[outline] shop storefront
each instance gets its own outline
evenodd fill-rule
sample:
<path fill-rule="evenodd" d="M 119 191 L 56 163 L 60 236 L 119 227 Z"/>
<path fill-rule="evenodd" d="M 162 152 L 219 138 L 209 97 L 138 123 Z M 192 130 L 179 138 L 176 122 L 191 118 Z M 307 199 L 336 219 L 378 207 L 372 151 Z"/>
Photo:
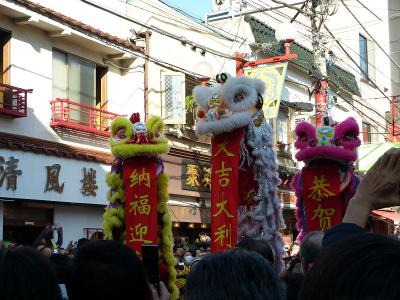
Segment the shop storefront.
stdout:
<path fill-rule="evenodd" d="M 75 241 L 80 238 L 87 236 L 87 228 L 93 228 L 101 230 L 102 216 L 106 202 L 105 196 L 107 188 L 104 183 L 106 174 L 110 166 L 96 162 L 72 159 L 51 155 L 16 150 L 0 149 L 0 240 L 13 240 L 19 243 L 30 244 L 47 224 L 59 224 L 63 227 L 64 237 L 64 247 L 70 240 Z"/>
<path fill-rule="evenodd" d="M 210 157 L 206 155 L 200 155 L 187 151 L 179 153 L 179 157 L 174 155 L 179 150 L 175 149 L 171 149 L 170 154 L 163 157 L 166 172 L 170 178 L 169 190 L 170 196 L 169 206 L 171 217 L 173 224 L 173 233 L 175 237 L 185 237 L 190 244 L 194 243 L 195 239 L 199 237 L 199 232 L 204 232 L 210 234 L 211 221 L 210 200 Z"/>

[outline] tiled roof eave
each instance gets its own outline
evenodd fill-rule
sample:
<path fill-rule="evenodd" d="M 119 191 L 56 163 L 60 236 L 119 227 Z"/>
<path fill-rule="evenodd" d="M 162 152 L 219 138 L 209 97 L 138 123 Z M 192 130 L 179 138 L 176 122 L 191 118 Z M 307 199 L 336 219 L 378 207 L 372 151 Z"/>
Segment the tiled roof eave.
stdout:
<path fill-rule="evenodd" d="M 46 7 L 34 2 L 27 0 L 9 0 L 9 1 L 17 4 L 46 17 L 53 20 L 63 24 L 87 35 L 95 38 L 99 40 L 137 52 L 143 53 L 145 48 L 134 45 L 127 40 L 108 33 L 77 20 L 65 15 Z"/>

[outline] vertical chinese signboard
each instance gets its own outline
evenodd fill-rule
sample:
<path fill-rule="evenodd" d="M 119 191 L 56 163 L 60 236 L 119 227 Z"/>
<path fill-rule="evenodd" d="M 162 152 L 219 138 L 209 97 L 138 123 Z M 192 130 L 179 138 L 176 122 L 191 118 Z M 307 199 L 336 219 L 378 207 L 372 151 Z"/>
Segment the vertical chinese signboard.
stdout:
<path fill-rule="evenodd" d="M 157 194 L 156 161 L 149 159 L 133 159 L 131 160 L 125 160 L 124 164 L 123 177 L 125 189 L 125 204 L 126 218 L 125 222 L 126 226 L 126 245 L 138 253 L 141 253 L 141 244 L 153 244 L 157 243 Z"/>
<path fill-rule="evenodd" d="M 211 186 L 211 169 L 209 165 L 192 160 L 187 160 L 182 160 L 181 171 L 182 176 L 181 179 L 181 186 L 183 190 L 189 190 L 203 192 L 210 192 Z"/>
<path fill-rule="evenodd" d="M 341 222 L 342 216 L 342 211 L 340 197 L 340 183 L 339 168 L 334 166 L 324 167 L 306 167 L 304 170 L 304 195 L 307 232 L 316 231 L 325 231 L 331 227 Z"/>
<path fill-rule="evenodd" d="M 222 251 L 236 246 L 237 240 L 238 208 L 239 204 L 238 181 L 238 176 L 240 149 L 240 143 L 243 137 L 244 129 L 238 129 L 233 132 L 214 136 L 212 144 L 212 169 L 211 179 L 212 183 L 211 204 L 211 233 L 212 237 L 211 248 L 212 252 Z"/>

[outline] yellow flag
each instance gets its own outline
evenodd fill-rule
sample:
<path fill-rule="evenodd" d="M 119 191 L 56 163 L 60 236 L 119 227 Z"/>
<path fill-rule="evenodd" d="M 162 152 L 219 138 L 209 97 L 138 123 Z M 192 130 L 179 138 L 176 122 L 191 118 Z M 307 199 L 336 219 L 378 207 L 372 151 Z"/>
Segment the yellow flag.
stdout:
<path fill-rule="evenodd" d="M 263 108 L 264 114 L 266 119 L 270 119 L 277 118 L 280 102 L 285 80 L 287 68 L 287 62 L 282 63 L 265 65 L 258 67 L 245 69 L 245 76 L 261 79 L 265 83 L 266 87 L 265 92 L 263 96 L 264 102 Z"/>

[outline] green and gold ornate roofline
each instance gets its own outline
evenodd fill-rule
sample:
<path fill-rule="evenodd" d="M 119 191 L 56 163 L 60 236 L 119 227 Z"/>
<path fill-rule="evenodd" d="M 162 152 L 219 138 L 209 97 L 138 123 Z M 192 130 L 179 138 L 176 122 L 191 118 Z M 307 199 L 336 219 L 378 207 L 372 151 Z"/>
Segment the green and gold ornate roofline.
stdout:
<path fill-rule="evenodd" d="M 353 74 L 334 64 L 331 65 L 327 64 L 327 71 L 329 82 L 338 88 L 343 90 L 351 95 L 361 96 L 360 91 L 354 74 Z M 256 43 L 267 43 L 271 45 L 270 49 L 266 52 L 270 52 L 273 56 L 280 52 L 280 45 L 276 42 L 275 35 L 275 30 L 256 18 L 246 15 L 245 20 L 250 26 Z M 313 71 L 313 52 L 305 47 L 295 42 L 294 42 L 291 48 L 291 52 L 298 54 L 298 59 L 291 61 L 294 64 L 308 71 Z"/>

